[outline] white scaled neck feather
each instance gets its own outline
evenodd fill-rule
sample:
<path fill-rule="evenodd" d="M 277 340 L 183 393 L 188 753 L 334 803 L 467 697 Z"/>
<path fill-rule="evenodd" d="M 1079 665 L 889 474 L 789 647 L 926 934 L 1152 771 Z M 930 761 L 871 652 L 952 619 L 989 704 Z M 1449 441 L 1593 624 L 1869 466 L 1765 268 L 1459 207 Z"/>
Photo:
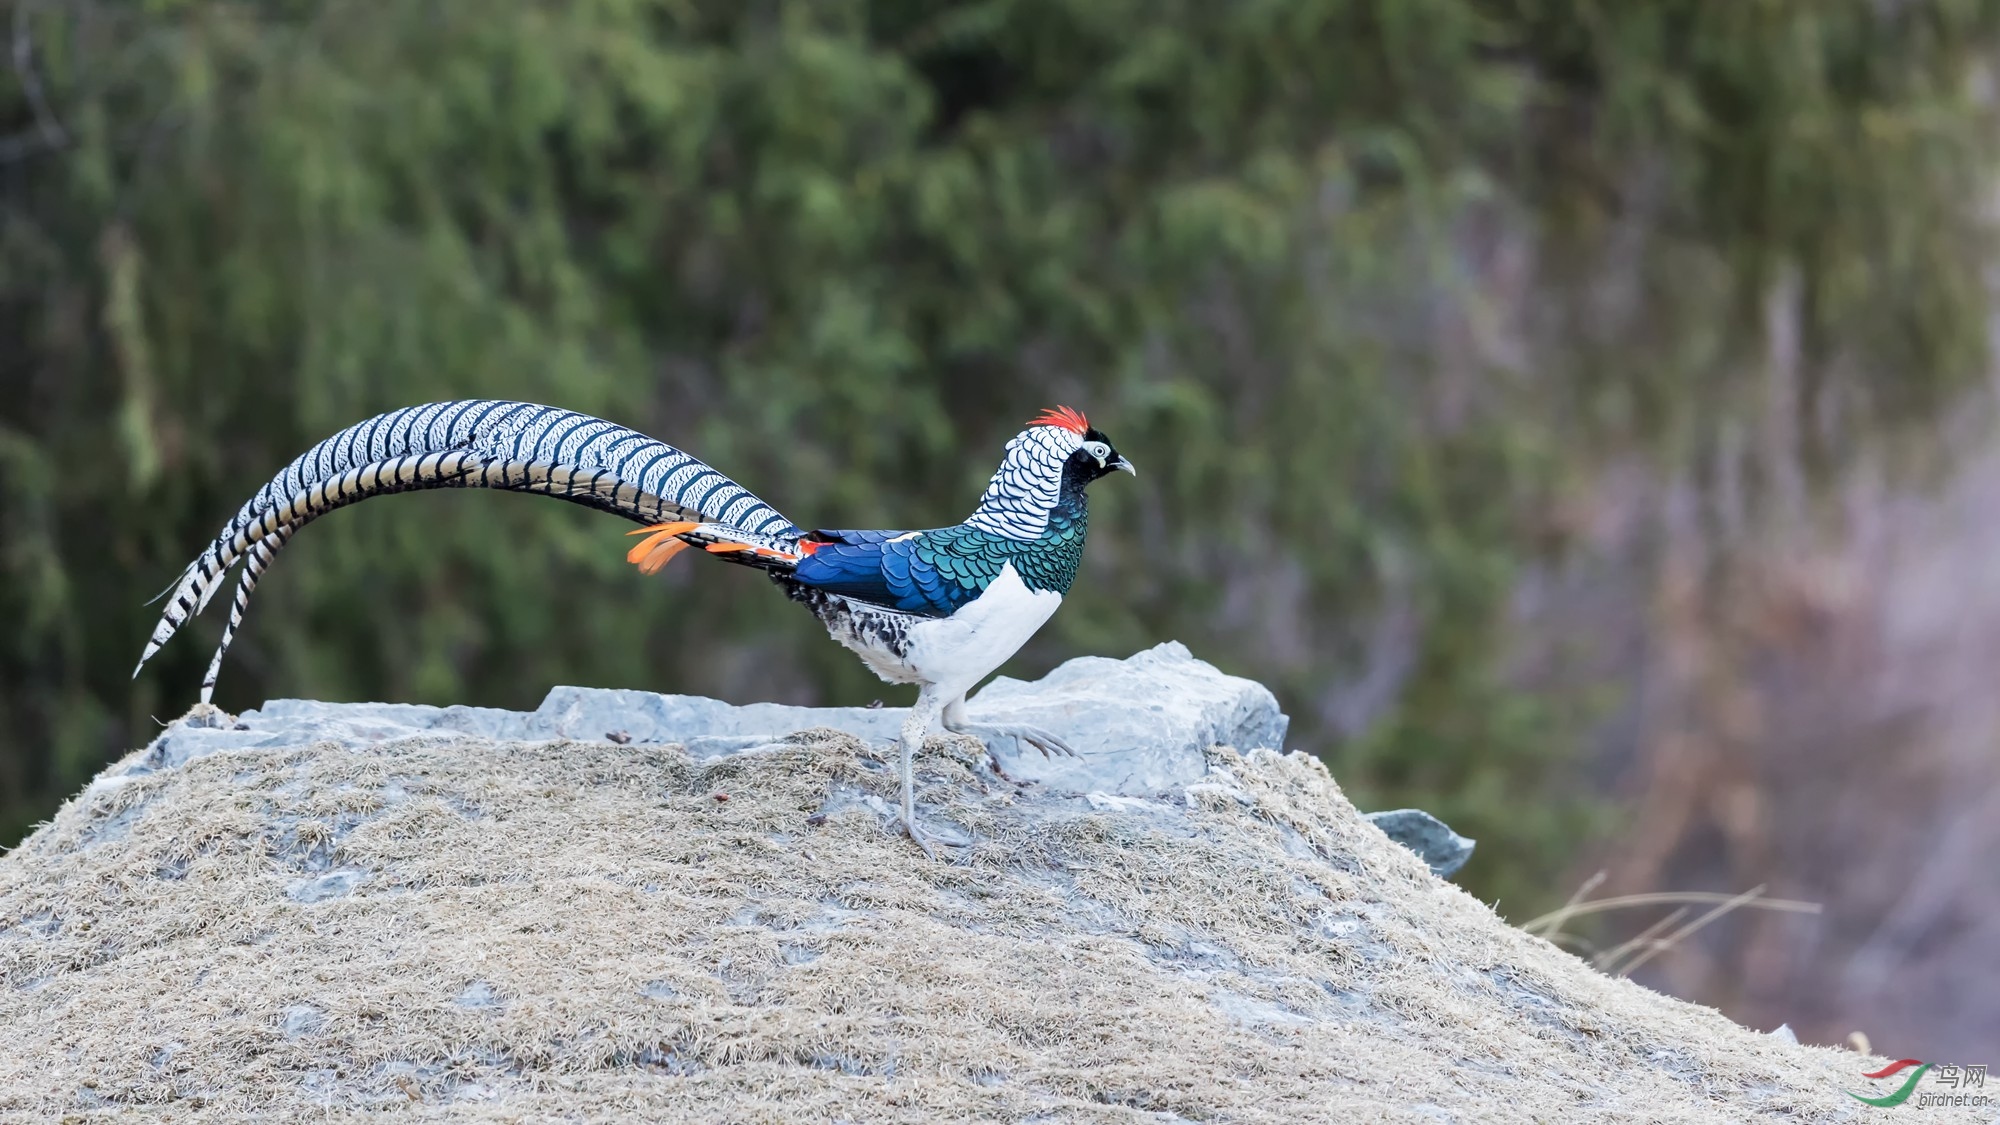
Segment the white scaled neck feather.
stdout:
<path fill-rule="evenodd" d="M 1020 540 L 1037 540 L 1046 530 L 1049 513 L 1058 499 L 1064 464 L 1082 443 L 1081 436 L 1060 426 L 1036 425 L 1023 431 L 1008 442 L 1001 465 L 994 474 L 976 509 L 965 523 L 998 536 Z"/>

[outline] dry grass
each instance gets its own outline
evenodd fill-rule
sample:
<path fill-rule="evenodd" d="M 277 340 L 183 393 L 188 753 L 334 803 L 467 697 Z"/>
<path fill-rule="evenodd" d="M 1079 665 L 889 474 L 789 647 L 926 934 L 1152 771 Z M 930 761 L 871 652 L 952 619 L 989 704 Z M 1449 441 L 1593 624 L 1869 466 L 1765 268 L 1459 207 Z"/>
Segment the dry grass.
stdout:
<path fill-rule="evenodd" d="M 1590 967 L 1498 918 L 1362 822 L 1319 763 L 1297 755 L 1214 753 L 1235 779 L 1178 805 L 1109 812 L 1001 783 L 940 740 L 921 763 L 927 805 L 978 833 L 963 864 L 928 863 L 870 807 L 893 791 L 893 774 L 854 738 L 821 730 L 764 751 L 700 762 L 671 746 L 411 739 L 356 753 L 333 745 L 212 754 L 173 771 L 92 787 L 0 864 L 0 1119 L 345 1120 L 383 1112 L 465 1120 L 917 1121 L 1632 1121 L 1858 1120 L 1856 1056 L 1787 1045 Z"/>
<path fill-rule="evenodd" d="M 1658 955 L 1669 952 L 1717 920 L 1741 908 L 1813 915 L 1823 913 L 1821 904 L 1768 897 L 1763 884 L 1734 896 L 1708 892 L 1662 892 L 1622 895 L 1593 900 L 1587 896 L 1605 881 L 1607 873 L 1600 871 L 1584 882 L 1562 907 L 1522 924 L 1524 930 L 1558 944 L 1581 950 L 1598 969 L 1619 976 L 1628 976 Z M 1565 927 L 1572 919 L 1605 913 L 1649 908 L 1667 905 L 1675 907 L 1633 936 L 1601 950 L 1581 937 L 1567 933 Z M 1689 920 L 1692 906 L 1706 905 L 1710 908 Z"/>

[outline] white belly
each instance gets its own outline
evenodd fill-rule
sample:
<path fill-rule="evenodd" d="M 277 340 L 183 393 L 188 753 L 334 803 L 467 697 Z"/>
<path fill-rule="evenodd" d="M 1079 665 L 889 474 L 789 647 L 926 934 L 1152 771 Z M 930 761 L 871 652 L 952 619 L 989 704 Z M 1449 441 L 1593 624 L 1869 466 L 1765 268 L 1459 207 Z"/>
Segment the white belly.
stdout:
<path fill-rule="evenodd" d="M 905 661 L 921 681 L 937 685 L 945 699 L 951 700 L 964 693 L 1010 658 L 1043 626 L 1061 604 L 1062 595 L 1053 591 L 1030 591 L 1009 562 L 981 596 L 946 619 L 924 619 L 911 627 Z"/>
<path fill-rule="evenodd" d="M 961 695 L 1015 654 L 1058 608 L 1063 598 L 1057 592 L 1029 590 L 1009 563 L 981 595 L 949 618 L 931 618 L 887 609 L 804 588 L 789 587 L 794 597 L 810 605 L 837 641 L 854 652 L 885 682 L 935 684 L 948 701 Z"/>

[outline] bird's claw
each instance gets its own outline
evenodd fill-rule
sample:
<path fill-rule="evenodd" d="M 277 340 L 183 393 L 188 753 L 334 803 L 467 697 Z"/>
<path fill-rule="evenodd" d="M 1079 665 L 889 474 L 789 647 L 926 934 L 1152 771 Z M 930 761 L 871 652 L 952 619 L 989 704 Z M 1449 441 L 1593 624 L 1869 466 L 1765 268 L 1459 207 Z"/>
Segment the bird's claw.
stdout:
<path fill-rule="evenodd" d="M 940 859 L 937 848 L 969 847 L 973 841 L 968 835 L 933 831 L 915 818 L 904 818 L 903 823 L 904 833 L 933 861 Z"/>
<path fill-rule="evenodd" d="M 1042 752 L 1045 758 L 1052 758 L 1057 755 L 1080 758 L 1080 754 L 1059 737 L 1043 728 L 1028 726 L 1014 728 L 1010 731 L 1018 740 L 1034 747 Z"/>
<path fill-rule="evenodd" d="M 924 853 L 931 861 L 936 861 L 938 856 L 931 842 L 930 834 L 913 821 L 906 821 L 904 825 L 905 833 Z"/>
<path fill-rule="evenodd" d="M 981 740 L 992 755 L 992 743 L 996 740 L 1010 738 L 1039 750 L 1048 759 L 1058 755 L 1080 758 L 1080 754 L 1058 736 L 1042 727 L 1025 725 L 980 725 L 961 728 L 958 732 Z"/>

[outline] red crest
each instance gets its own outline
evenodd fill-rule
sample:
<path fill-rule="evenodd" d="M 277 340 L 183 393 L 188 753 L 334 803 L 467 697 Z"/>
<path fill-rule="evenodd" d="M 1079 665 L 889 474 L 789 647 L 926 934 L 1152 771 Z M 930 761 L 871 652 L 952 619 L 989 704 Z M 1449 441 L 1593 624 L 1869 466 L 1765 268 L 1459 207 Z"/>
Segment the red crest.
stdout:
<path fill-rule="evenodd" d="M 1047 410 L 1030 421 L 1029 425 L 1049 425 L 1067 429 L 1080 437 L 1086 434 L 1090 425 L 1083 414 L 1067 406 L 1059 406 Z"/>

